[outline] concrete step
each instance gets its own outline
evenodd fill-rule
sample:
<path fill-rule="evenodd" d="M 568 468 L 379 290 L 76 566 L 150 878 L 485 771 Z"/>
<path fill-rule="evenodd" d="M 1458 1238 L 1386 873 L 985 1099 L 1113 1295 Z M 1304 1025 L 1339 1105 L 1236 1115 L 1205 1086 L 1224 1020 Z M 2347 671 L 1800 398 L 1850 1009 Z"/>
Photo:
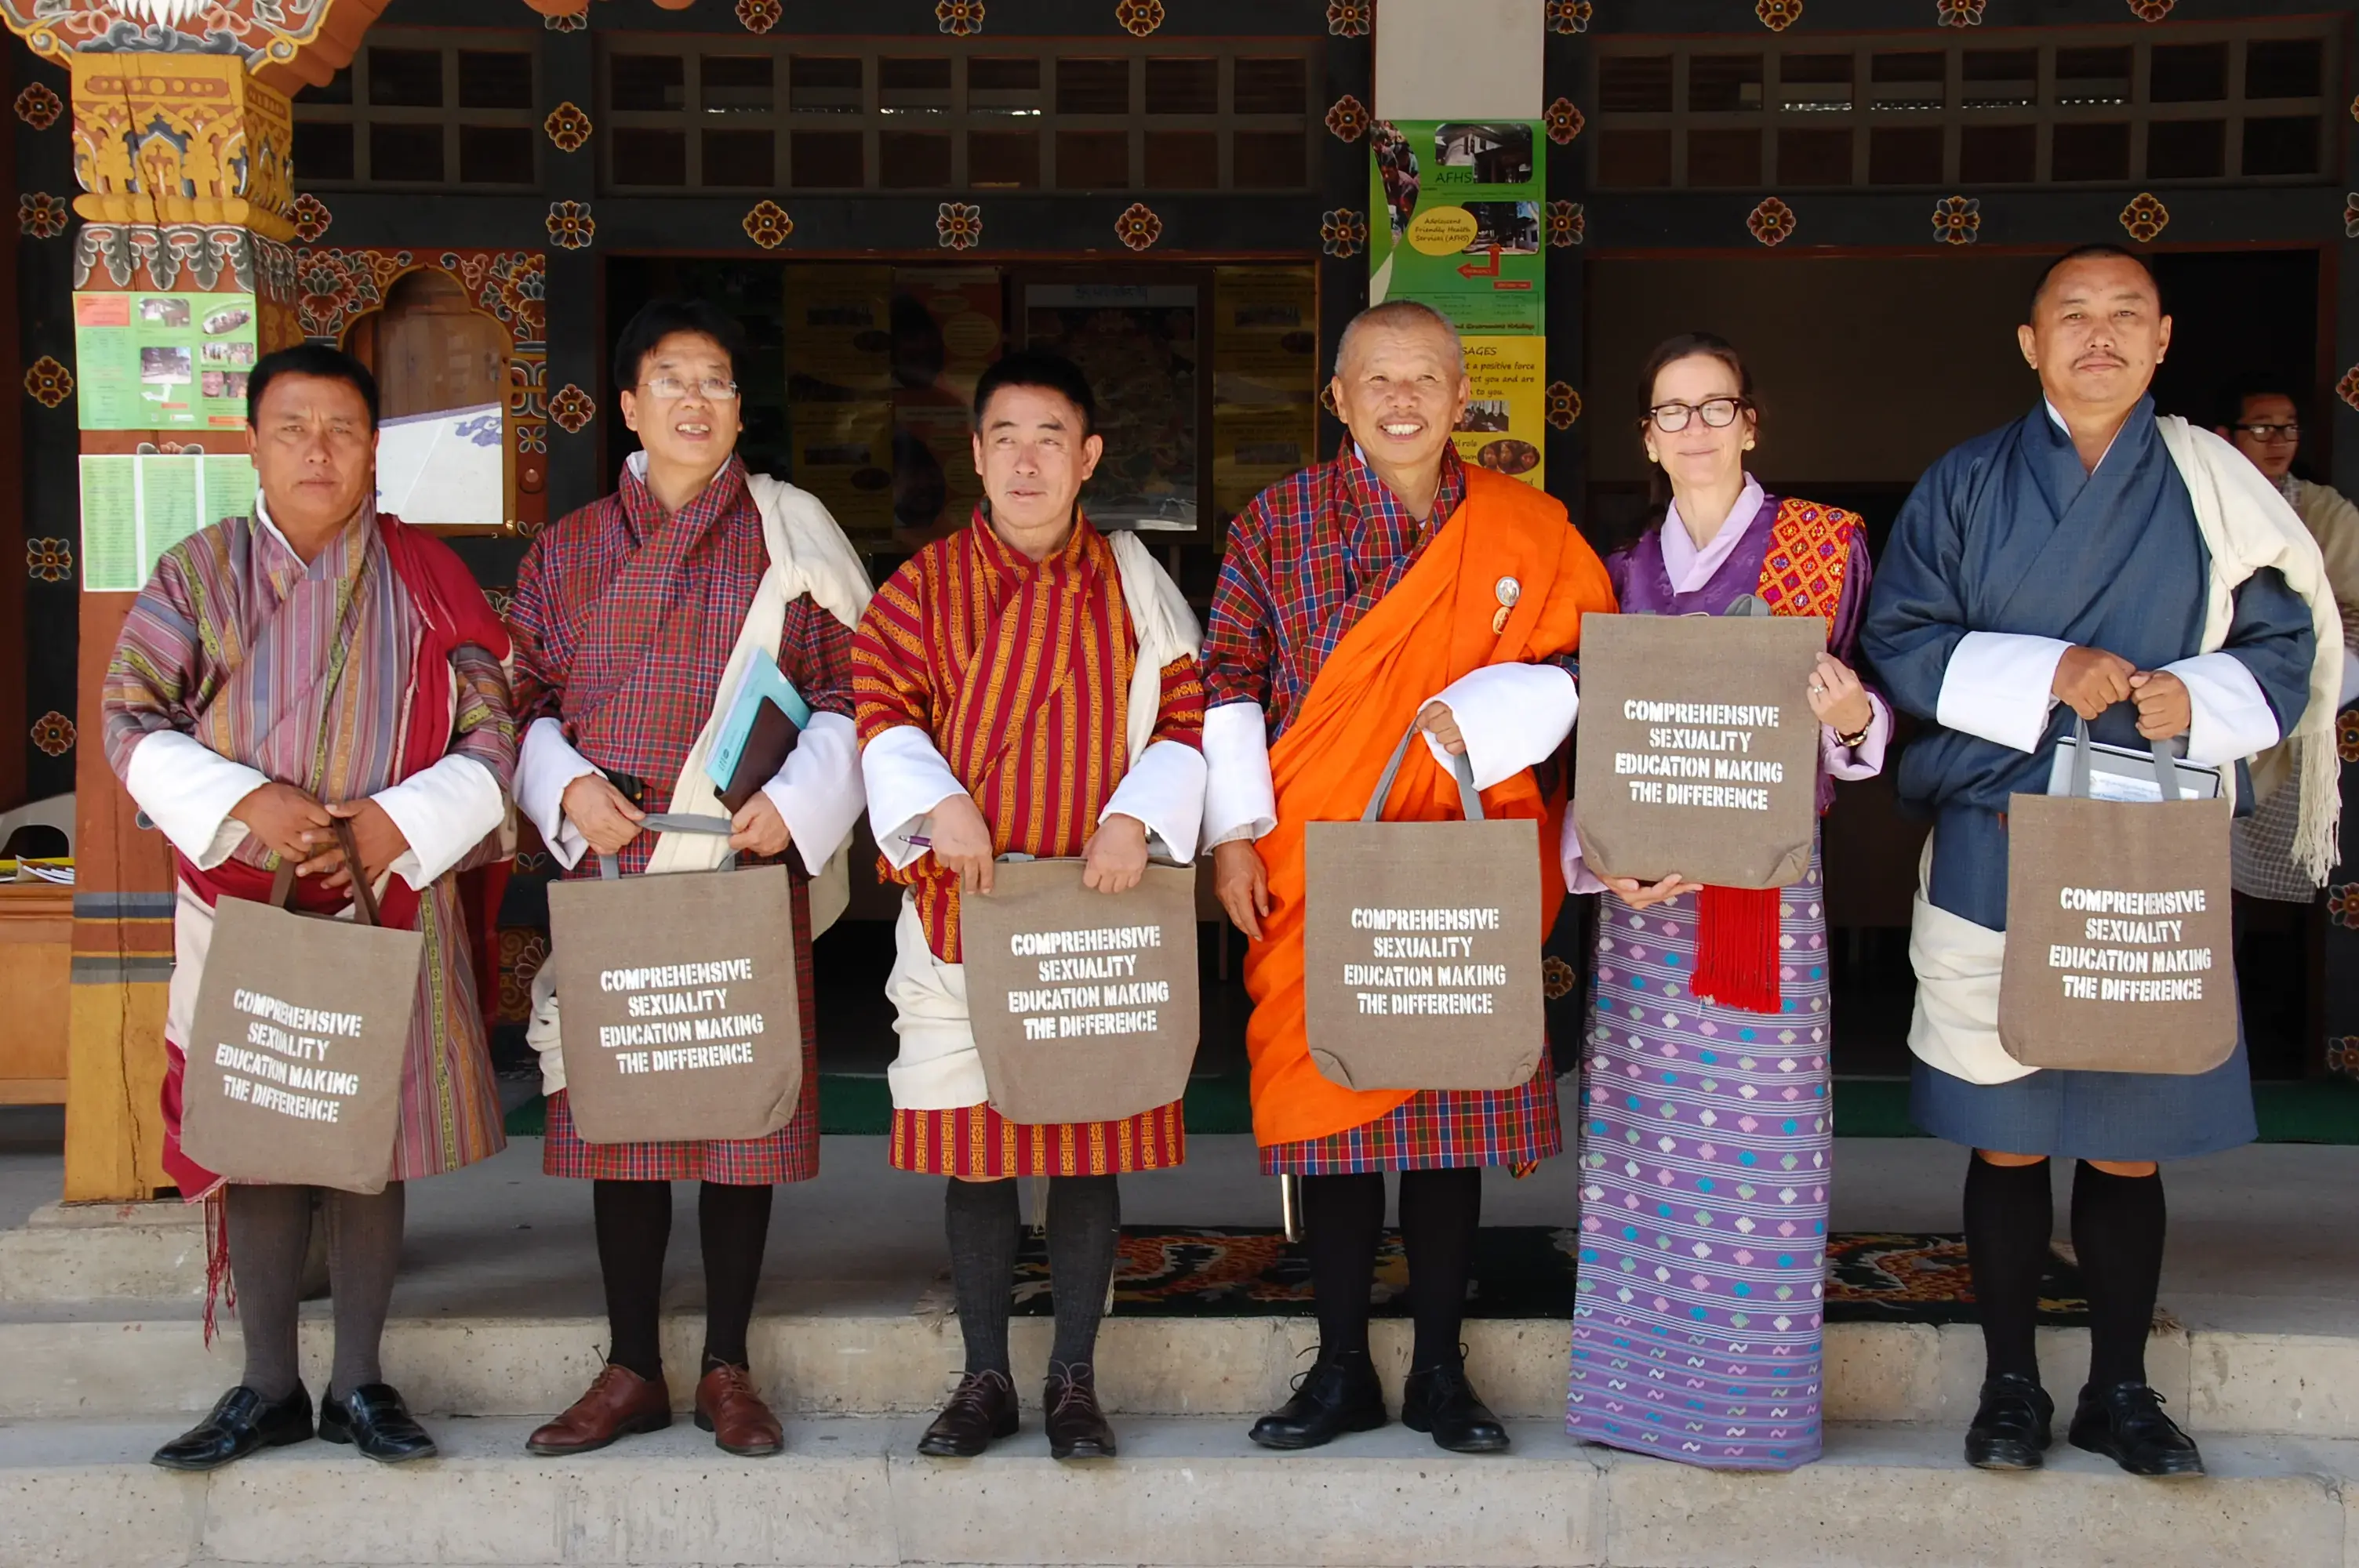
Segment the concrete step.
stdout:
<path fill-rule="evenodd" d="M 1726 1476 L 1573 1444 L 1550 1423 L 1520 1423 L 1507 1455 L 1452 1456 L 1397 1425 L 1308 1454 L 1276 1455 L 1251 1447 L 1234 1421 L 1125 1420 L 1120 1460 L 1061 1465 L 1048 1459 L 1033 1411 L 1023 1433 L 973 1462 L 916 1457 L 919 1420 L 801 1420 L 789 1424 L 788 1454 L 767 1461 L 730 1458 L 688 1424 L 571 1461 L 525 1455 L 526 1421 L 437 1422 L 443 1458 L 388 1468 L 318 1442 L 263 1454 L 205 1477 L 166 1474 L 145 1461 L 177 1422 L 34 1423 L 0 1427 L 0 1560 L 15 1567 L 293 1563 L 396 1565 L 849 1564 L 1400 1565 L 1815 1568 L 2074 1563 L 2211 1568 L 2224 1560 L 2288 1568 L 2353 1568 L 2359 1555 L 2359 1444 L 2292 1439 L 2213 1439 L 2208 1480 L 2145 1482 L 2060 1444 L 2041 1474 L 1993 1476 L 1962 1465 L 1954 1428 L 1838 1426 L 1823 1461 L 1789 1476 Z"/>
<path fill-rule="evenodd" d="M 0 1420 L 105 1419 L 203 1411 L 239 1376 L 242 1346 L 234 1316 L 223 1312 L 220 1334 L 208 1349 L 195 1303 L 0 1307 Z M 2359 1335 L 2172 1330 L 2158 1331 L 2149 1345 L 2149 1375 L 2183 1421 L 2201 1433 L 2359 1439 Z M 956 1317 L 929 1301 L 914 1311 L 756 1315 L 750 1338 L 755 1376 L 778 1410 L 807 1415 L 916 1415 L 935 1410 L 962 1365 Z M 478 1417 L 544 1416 L 569 1404 L 596 1374 L 606 1329 L 603 1317 L 517 1314 L 395 1316 L 383 1343 L 386 1375 L 422 1413 Z M 1316 1324 L 1308 1317 L 1178 1319 L 1114 1315 L 1105 1323 L 1096 1365 L 1107 1407 L 1131 1415 L 1250 1417 L 1280 1403 L 1316 1347 Z M 1973 1326 L 1836 1324 L 1828 1330 L 1827 1411 L 1833 1421 L 1962 1424 L 1972 1411 L 1983 1367 L 1980 1334 Z M 1497 1411 L 1513 1419 L 1555 1420 L 1564 1407 L 1570 1331 L 1560 1320 L 1476 1320 L 1465 1326 L 1472 1377 Z M 685 1410 L 701 1349 L 701 1315 L 689 1311 L 666 1317 L 663 1340 L 676 1402 Z M 2088 1337 L 2083 1330 L 2042 1329 L 2041 1355 L 2047 1383 L 2067 1400 L 2085 1375 Z M 1017 1318 L 1012 1340 L 1019 1388 L 1038 1388 L 1049 1344 L 1049 1320 Z M 307 1378 L 324 1383 L 333 1335 L 325 1303 L 307 1306 L 300 1336 Z M 1396 1388 L 1409 1352 L 1409 1325 L 1383 1319 L 1375 1326 L 1376 1357 Z"/>

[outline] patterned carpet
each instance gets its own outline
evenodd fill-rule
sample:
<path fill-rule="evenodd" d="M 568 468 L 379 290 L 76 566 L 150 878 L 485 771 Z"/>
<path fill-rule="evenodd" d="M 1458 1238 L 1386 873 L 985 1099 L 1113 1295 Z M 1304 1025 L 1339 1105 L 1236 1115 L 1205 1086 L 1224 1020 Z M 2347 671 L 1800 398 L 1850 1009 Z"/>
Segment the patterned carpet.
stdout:
<path fill-rule="evenodd" d="M 1125 1227 L 1116 1285 L 1117 1311 L 1126 1316 L 1228 1317 L 1306 1314 L 1311 1309 L 1308 1266 L 1300 1249 L 1267 1228 Z M 1826 1313 L 1829 1320 L 1938 1324 L 1973 1322 L 1962 1238 L 1955 1234 L 1838 1234 L 1831 1245 Z M 1576 1232 L 1543 1227 L 1495 1227 L 1480 1232 L 1469 1313 L 1477 1318 L 1570 1318 L 1574 1302 Z M 2052 1256 L 2043 1289 L 2041 1322 L 2055 1325 L 2084 1325 L 2088 1313 L 2073 1263 Z M 1052 1310 L 1045 1244 L 1028 1229 L 1018 1260 L 1016 1311 L 1043 1316 Z M 1406 1316 L 1407 1268 L 1397 1231 L 1386 1231 L 1379 1254 L 1374 1294 L 1378 1315 Z"/>

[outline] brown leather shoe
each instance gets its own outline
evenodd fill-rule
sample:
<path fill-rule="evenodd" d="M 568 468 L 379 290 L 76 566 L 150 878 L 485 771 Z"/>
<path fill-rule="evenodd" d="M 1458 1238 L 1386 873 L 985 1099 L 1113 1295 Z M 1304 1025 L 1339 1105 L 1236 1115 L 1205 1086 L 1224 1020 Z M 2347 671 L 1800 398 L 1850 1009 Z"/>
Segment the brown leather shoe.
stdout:
<path fill-rule="evenodd" d="M 783 1451 L 784 1442 L 781 1425 L 753 1387 L 748 1368 L 721 1363 L 713 1367 L 700 1381 L 695 1391 L 695 1422 L 700 1429 L 713 1433 L 718 1448 L 739 1456 L 769 1456 Z"/>
<path fill-rule="evenodd" d="M 672 1421 L 668 1387 L 661 1376 L 649 1380 L 611 1361 L 604 1366 L 585 1393 L 558 1418 L 536 1430 L 527 1441 L 527 1453 L 543 1456 L 565 1456 L 602 1449 L 623 1436 L 665 1429 Z"/>

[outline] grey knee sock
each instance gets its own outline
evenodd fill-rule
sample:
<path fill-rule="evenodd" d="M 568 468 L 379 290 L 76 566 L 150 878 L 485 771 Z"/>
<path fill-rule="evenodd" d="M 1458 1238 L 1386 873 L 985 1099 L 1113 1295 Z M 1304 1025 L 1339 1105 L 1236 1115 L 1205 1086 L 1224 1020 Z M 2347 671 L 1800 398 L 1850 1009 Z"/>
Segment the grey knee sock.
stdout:
<path fill-rule="evenodd" d="M 378 1356 L 398 1262 L 405 1218 L 405 1187 L 396 1181 L 375 1195 L 331 1191 L 325 1194 L 325 1212 L 335 1332 L 331 1390 L 342 1395 L 384 1380 Z"/>
<path fill-rule="evenodd" d="M 1052 1362 L 1072 1367 L 1090 1364 L 1117 1255 L 1119 1219 L 1118 1177 L 1103 1175 L 1049 1177 L 1047 1237 L 1051 1275 L 1055 1324 Z"/>
<path fill-rule="evenodd" d="M 310 1218 L 311 1189 L 301 1186 L 233 1184 L 224 1188 L 231 1265 L 245 1348 L 244 1385 L 268 1400 L 280 1400 L 294 1391 L 299 1380 L 297 1349 L 297 1309 Z"/>
<path fill-rule="evenodd" d="M 1009 1375 L 1008 1328 L 1019 1224 L 1017 1184 L 1013 1179 L 973 1183 L 953 1178 L 947 1183 L 946 1222 L 957 1310 L 965 1350 L 967 1373 L 994 1371 Z"/>

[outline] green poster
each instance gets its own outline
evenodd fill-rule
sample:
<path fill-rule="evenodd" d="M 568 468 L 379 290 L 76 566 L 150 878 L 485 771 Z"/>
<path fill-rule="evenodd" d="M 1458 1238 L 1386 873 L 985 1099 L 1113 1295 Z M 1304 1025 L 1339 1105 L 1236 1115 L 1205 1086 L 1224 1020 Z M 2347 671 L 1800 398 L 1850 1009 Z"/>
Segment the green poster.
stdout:
<path fill-rule="evenodd" d="M 251 460 L 245 454 L 212 455 L 192 452 L 184 454 L 85 455 L 82 457 L 82 588 L 86 592 L 136 591 L 145 586 L 161 555 L 192 534 L 226 517 L 253 515 L 256 484 Z"/>
<path fill-rule="evenodd" d="M 77 293 L 73 296 L 79 421 L 82 429 L 152 430 L 237 430 L 245 428 L 247 378 L 259 354 L 254 298 L 245 294 L 136 293 Z"/>
<path fill-rule="evenodd" d="M 142 583 L 137 537 L 136 465 L 139 460 L 132 456 L 84 455 L 81 458 L 82 580 L 85 591 L 136 590 Z"/>
<path fill-rule="evenodd" d="M 1469 336 L 1544 335 L 1545 265 L 1545 138 L 1537 121 L 1379 122 L 1371 132 L 1370 301 L 1412 298 L 1439 308 Z"/>

